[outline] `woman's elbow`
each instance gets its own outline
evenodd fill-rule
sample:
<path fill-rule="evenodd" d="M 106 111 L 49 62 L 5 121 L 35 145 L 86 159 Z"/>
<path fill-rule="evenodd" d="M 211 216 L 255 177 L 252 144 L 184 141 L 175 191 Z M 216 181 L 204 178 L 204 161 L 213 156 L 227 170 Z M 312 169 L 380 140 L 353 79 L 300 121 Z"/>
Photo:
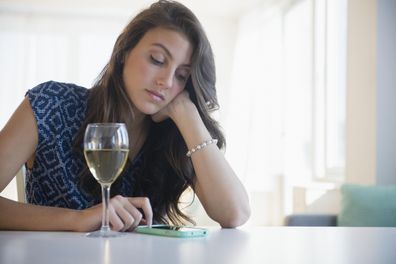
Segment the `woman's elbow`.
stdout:
<path fill-rule="evenodd" d="M 220 223 L 221 227 L 224 228 L 235 228 L 242 225 L 246 223 L 250 217 L 251 211 L 250 212 L 250 207 L 247 208 L 239 211 L 229 216 Z"/>

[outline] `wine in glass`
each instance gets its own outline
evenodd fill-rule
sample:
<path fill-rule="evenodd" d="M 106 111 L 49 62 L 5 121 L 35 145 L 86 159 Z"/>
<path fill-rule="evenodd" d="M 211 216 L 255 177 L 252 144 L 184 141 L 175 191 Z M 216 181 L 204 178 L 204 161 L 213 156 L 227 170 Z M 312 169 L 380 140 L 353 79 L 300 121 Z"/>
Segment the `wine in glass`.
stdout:
<path fill-rule="evenodd" d="M 121 123 L 94 123 L 88 125 L 85 132 L 84 141 L 84 153 L 86 161 L 90 171 L 101 186 L 102 192 L 102 202 L 103 206 L 102 215 L 102 225 L 100 230 L 88 234 L 89 237 L 112 237 L 121 236 L 122 233 L 113 231 L 110 229 L 109 222 L 109 203 L 110 189 L 111 185 L 121 173 L 125 165 L 128 158 L 129 148 L 129 142 L 127 130 L 125 124 Z"/>

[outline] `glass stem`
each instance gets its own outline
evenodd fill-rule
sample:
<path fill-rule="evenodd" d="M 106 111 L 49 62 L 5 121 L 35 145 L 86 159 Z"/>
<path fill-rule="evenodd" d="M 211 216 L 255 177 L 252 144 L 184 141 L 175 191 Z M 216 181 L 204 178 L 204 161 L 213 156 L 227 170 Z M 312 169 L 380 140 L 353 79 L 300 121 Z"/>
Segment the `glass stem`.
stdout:
<path fill-rule="evenodd" d="M 103 184 L 101 185 L 102 189 L 102 199 L 103 203 L 102 210 L 102 224 L 101 231 L 104 232 L 108 232 L 110 231 L 109 220 L 109 208 L 110 190 L 110 185 L 105 185 Z"/>

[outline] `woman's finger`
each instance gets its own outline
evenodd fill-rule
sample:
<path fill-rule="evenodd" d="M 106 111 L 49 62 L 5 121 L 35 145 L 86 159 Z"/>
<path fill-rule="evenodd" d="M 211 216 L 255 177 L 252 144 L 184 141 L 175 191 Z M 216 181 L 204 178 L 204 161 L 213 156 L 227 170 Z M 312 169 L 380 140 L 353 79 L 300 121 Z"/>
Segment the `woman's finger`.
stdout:
<path fill-rule="evenodd" d="M 117 231 L 119 231 L 123 229 L 124 228 L 124 224 L 122 220 L 121 220 L 119 216 L 116 212 L 111 202 L 109 205 L 109 222 L 112 230 Z"/>
<path fill-rule="evenodd" d="M 131 231 L 135 229 L 141 222 L 145 223 L 151 227 L 153 214 L 149 199 L 146 197 L 132 197 L 128 198 L 118 195 L 110 199 L 109 208 L 109 221 L 112 229 L 116 231 Z M 140 209 L 144 212 L 144 219 Z"/>
<path fill-rule="evenodd" d="M 148 226 L 151 226 L 152 224 L 152 220 L 153 214 L 151 206 L 150 201 L 147 197 L 130 197 L 132 198 L 127 198 L 134 207 L 142 209 L 144 214 L 144 218 Z"/>
<path fill-rule="evenodd" d="M 129 218 L 134 220 L 129 222 L 128 223 L 124 222 L 125 224 L 123 232 L 124 231 L 131 231 L 135 229 L 139 224 L 141 221 L 143 217 L 142 213 L 133 205 L 132 205 L 128 199 L 125 199 L 125 204 L 123 204 L 123 208 L 125 212 L 126 213 L 131 217 Z"/>

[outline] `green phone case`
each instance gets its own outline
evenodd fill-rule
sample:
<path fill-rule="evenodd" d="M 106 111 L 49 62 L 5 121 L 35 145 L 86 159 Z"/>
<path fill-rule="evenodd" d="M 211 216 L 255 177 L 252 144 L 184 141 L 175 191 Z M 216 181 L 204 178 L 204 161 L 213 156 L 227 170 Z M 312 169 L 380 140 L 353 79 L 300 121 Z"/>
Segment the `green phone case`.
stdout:
<path fill-rule="evenodd" d="M 152 225 L 151 227 L 145 226 L 138 226 L 135 230 L 135 232 L 140 233 L 154 235 L 162 236 L 175 237 L 185 238 L 198 237 L 202 237 L 206 236 L 208 233 L 207 229 L 201 228 L 187 227 L 179 226 L 157 225 Z"/>

